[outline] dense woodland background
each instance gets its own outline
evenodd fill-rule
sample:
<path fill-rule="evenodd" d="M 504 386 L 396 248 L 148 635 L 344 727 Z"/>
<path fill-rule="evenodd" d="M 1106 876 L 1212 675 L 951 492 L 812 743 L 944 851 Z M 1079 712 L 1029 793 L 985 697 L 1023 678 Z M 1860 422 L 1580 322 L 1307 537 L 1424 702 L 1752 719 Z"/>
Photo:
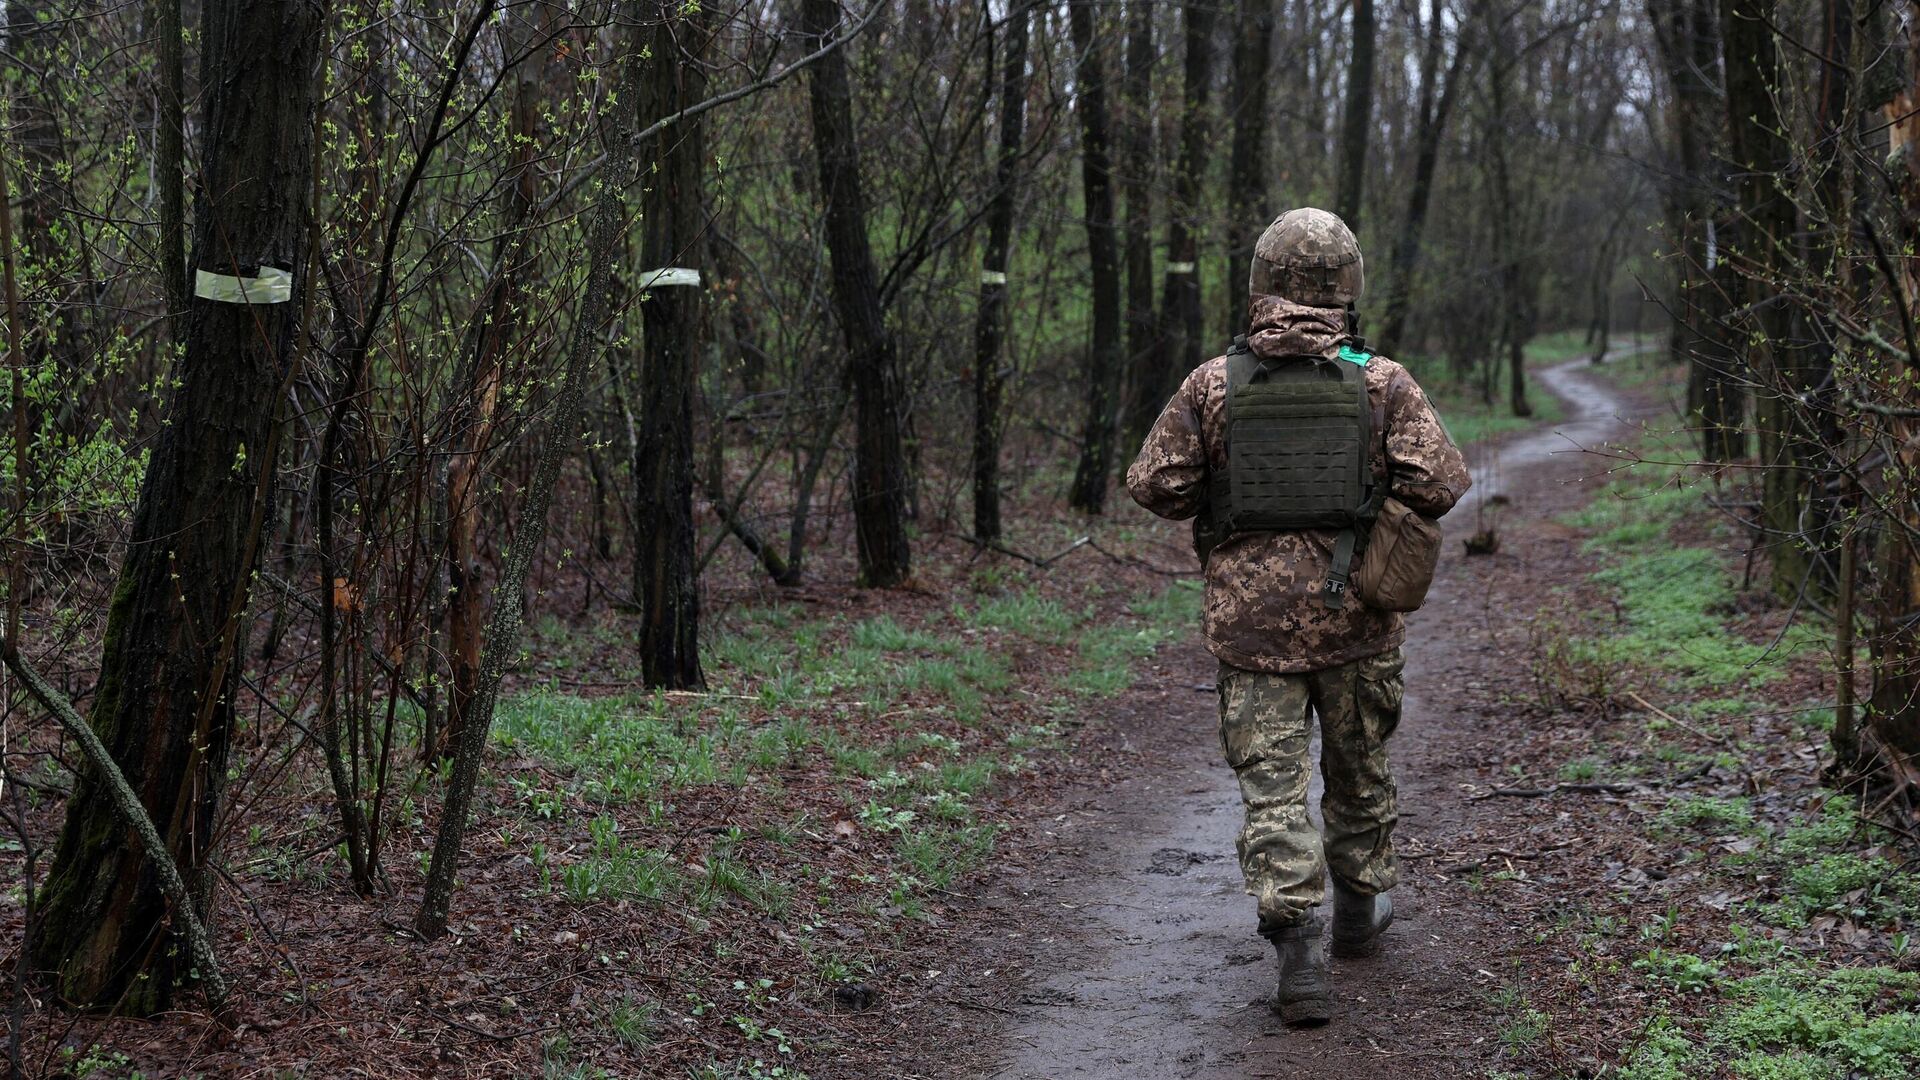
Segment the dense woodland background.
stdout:
<path fill-rule="evenodd" d="M 28 1012 L 70 1004 L 143 1017 L 199 1001 L 220 1019 L 241 1008 L 208 924 L 240 920 L 239 852 L 282 812 L 317 895 L 379 903 L 424 943 L 447 933 L 474 804 L 493 805 L 509 772 L 495 718 L 576 649 L 592 684 L 654 702 L 763 700 L 766 690 L 710 675 L 749 633 L 763 656 L 805 664 L 768 610 L 829 589 L 921 590 L 988 565 L 1024 572 L 1086 546 L 1115 573 L 1187 572 L 1178 548 L 1143 548 L 1097 525 L 1125 497 L 1117 478 L 1172 387 L 1243 326 L 1249 245 L 1269 220 L 1296 204 L 1336 209 L 1368 254 L 1363 336 L 1413 369 L 1465 443 L 1517 429 L 1540 407 L 1525 346 L 1551 332 L 1568 358 L 1632 337 L 1656 338 L 1688 388 L 1680 464 L 1753 539 L 1761 580 L 1828 644 L 1836 715 L 1825 776 L 1907 807 L 1920 745 L 1920 387 L 1915 386 L 1920 6 L 1872 0 L 983 0 L 602 3 L 163 0 L 108 7 L 8 0 L 0 151 L 8 372 L 5 816 L 13 838 L 16 986 L 10 1030 L 16 1071 Z M 292 275 L 285 303 L 206 300 L 195 273 L 255 279 L 269 267 Z M 858 678 L 821 690 L 821 702 L 864 693 Z"/>

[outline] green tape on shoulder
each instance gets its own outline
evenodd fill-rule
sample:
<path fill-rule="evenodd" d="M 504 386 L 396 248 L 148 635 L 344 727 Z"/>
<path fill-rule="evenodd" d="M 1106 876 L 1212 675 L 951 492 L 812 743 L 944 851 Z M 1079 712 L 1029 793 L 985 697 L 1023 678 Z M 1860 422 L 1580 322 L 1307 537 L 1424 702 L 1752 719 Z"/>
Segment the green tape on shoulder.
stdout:
<path fill-rule="evenodd" d="M 1349 345 L 1344 344 L 1339 347 L 1337 354 L 1338 358 L 1364 367 L 1374 354 L 1361 349 L 1355 349 Z"/>

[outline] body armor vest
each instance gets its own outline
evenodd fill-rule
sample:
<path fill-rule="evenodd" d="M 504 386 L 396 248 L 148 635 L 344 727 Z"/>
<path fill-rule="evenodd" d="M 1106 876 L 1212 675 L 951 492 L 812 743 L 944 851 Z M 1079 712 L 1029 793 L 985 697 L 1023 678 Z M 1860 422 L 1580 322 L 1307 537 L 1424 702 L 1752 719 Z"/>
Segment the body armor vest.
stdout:
<path fill-rule="evenodd" d="M 1225 427 L 1227 468 L 1210 476 L 1208 515 L 1214 528 L 1226 535 L 1262 531 L 1338 530 L 1332 570 L 1325 587 L 1328 606 L 1341 606 L 1355 548 L 1378 509 L 1370 461 L 1371 417 L 1364 364 L 1369 354 L 1342 347 L 1340 360 L 1308 357 L 1261 360 L 1238 338 L 1227 357 Z"/>

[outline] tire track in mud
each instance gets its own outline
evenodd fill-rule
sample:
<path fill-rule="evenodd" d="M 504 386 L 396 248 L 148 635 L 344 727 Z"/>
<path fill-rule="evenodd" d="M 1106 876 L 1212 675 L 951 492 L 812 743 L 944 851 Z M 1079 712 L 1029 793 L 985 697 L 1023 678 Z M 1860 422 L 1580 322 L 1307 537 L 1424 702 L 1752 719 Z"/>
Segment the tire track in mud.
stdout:
<path fill-rule="evenodd" d="M 1271 948 L 1254 933 L 1254 911 L 1232 854 L 1242 815 L 1233 776 L 1219 757 L 1216 698 L 1206 690 L 1216 665 L 1197 642 L 1169 653 L 1156 715 L 1120 736 L 1151 743 L 1160 768 L 1123 780 L 1062 817 L 1079 847 L 1071 867 L 1039 866 L 1040 877 L 1014 892 L 1029 925 L 994 948 L 1020 950 L 1030 975 L 994 1045 L 976 1047 L 998 1063 L 975 1074 L 1002 1080 L 1304 1078 L 1481 1076 L 1498 1045 L 1499 1012 L 1489 1002 L 1509 934 L 1423 857 L 1466 829 L 1480 810 L 1463 795 L 1446 752 L 1459 735 L 1476 734 L 1488 721 L 1451 711 L 1448 692 L 1485 660 L 1482 635 L 1459 631 L 1489 617 L 1458 578 L 1459 548 L 1451 542 L 1430 602 L 1410 620 L 1405 717 L 1391 747 L 1401 794 L 1403 881 L 1395 896 L 1399 913 L 1381 957 L 1332 961 L 1334 1022 L 1317 1030 L 1286 1030 L 1263 1004 L 1274 977 Z M 1623 393 L 1591 375 L 1584 359 L 1536 372 L 1540 385 L 1566 404 L 1566 421 L 1514 437 L 1474 455 L 1475 488 L 1447 520 L 1450 540 L 1473 532 L 1482 513 L 1501 513 L 1509 530 L 1576 506 L 1586 497 L 1577 480 L 1600 470 L 1577 450 L 1623 436 L 1630 410 Z"/>

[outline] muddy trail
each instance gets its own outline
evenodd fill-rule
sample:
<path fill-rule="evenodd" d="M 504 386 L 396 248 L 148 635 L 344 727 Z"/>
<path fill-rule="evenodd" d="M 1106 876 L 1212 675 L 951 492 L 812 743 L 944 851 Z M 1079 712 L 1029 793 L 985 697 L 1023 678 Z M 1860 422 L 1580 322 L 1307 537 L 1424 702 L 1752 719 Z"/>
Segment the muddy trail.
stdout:
<path fill-rule="evenodd" d="M 924 1073 L 1024 1080 L 1088 1078 L 1364 1077 L 1386 1069 L 1398 1078 L 1483 1076 L 1499 1047 L 1500 1010 L 1492 1003 L 1515 932 L 1493 922 L 1444 857 L 1501 826 L 1506 809 L 1472 797 L 1461 754 L 1494 734 L 1485 711 L 1455 707 L 1468 691 L 1478 697 L 1503 677 L 1524 679 L 1524 662 L 1495 654 L 1484 632 L 1494 591 L 1461 555 L 1457 540 L 1497 517 L 1503 537 L 1553 527 L 1550 518 L 1581 503 L 1599 462 L 1577 450 L 1618 438 L 1647 409 L 1593 373 L 1584 359 L 1537 372 L 1541 386 L 1564 401 L 1567 419 L 1488 447 L 1471 447 L 1476 486 L 1447 522 L 1450 545 L 1430 602 L 1410 622 L 1404 720 L 1391 746 L 1401 795 L 1399 915 L 1381 957 L 1331 961 L 1336 1013 L 1330 1026 L 1305 1032 L 1284 1029 L 1263 1002 L 1272 987 L 1273 953 L 1254 932 L 1254 911 L 1232 854 L 1241 816 L 1234 778 L 1219 757 L 1213 661 L 1196 642 L 1168 651 L 1112 730 L 1116 762 L 1134 763 L 1104 788 L 1092 788 L 1046 826 L 1046 849 L 1027 872 L 992 889 L 984 902 L 1007 916 L 971 950 L 981 967 L 1003 966 L 997 1004 L 979 1006 L 952 1059 L 924 1063 Z"/>

